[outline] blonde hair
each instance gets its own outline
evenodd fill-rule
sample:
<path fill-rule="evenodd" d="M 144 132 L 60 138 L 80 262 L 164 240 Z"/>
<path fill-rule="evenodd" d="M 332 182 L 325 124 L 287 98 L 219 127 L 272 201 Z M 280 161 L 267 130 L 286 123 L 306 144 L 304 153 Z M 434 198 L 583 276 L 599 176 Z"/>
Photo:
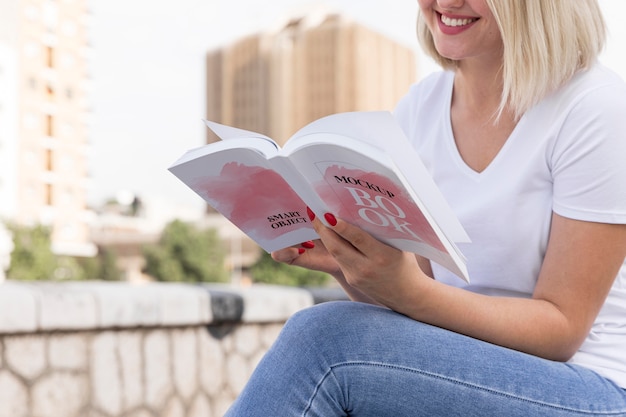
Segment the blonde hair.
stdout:
<path fill-rule="evenodd" d="M 604 45 L 606 37 L 606 26 L 597 0 L 486 0 L 498 26 L 503 40 L 503 61 L 502 66 L 503 88 L 498 115 L 507 107 L 511 107 L 517 120 L 530 108 L 548 94 L 562 85 L 581 69 L 589 68 L 596 60 Z M 433 38 L 420 13 L 417 26 L 418 37 L 425 52 L 445 69 L 456 69 L 457 62 L 441 56 L 435 47 Z"/>

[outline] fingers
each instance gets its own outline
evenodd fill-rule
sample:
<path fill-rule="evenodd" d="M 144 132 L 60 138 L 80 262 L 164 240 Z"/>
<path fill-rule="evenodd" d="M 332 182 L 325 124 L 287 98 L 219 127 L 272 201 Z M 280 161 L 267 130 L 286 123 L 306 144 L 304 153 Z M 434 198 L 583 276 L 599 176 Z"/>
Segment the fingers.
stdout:
<path fill-rule="evenodd" d="M 336 254 L 336 250 L 332 250 L 333 247 L 338 247 L 342 243 L 343 239 L 338 235 L 331 231 L 317 218 L 315 213 L 307 206 L 307 213 L 310 220 L 314 228 L 329 251 L 334 255 Z M 329 225 L 333 227 L 337 226 L 337 220 L 332 213 L 325 213 L 324 218 Z M 335 244 L 332 244 L 334 240 Z M 304 244 L 302 246 L 306 247 Z"/>
<path fill-rule="evenodd" d="M 381 243 L 366 232 L 361 229 L 335 217 L 332 213 L 325 213 L 323 217 L 330 227 L 324 226 L 321 221 L 312 221 L 317 233 L 321 236 L 327 248 L 336 256 L 343 246 L 354 249 L 362 254 L 374 253 L 380 250 Z M 346 242 L 350 246 L 345 246 Z"/>
<path fill-rule="evenodd" d="M 287 248 L 272 252 L 270 255 L 275 261 L 287 264 L 292 265 L 296 262 L 300 255 L 306 252 L 304 248 L 298 248 L 290 247 L 292 248 Z"/>
<path fill-rule="evenodd" d="M 306 241 L 301 244 L 302 248 L 307 249 L 311 249 L 315 248 L 315 243 L 312 241 Z"/>
<path fill-rule="evenodd" d="M 335 258 L 351 264 L 369 259 L 375 259 L 385 257 L 383 252 L 391 248 L 379 241 L 363 230 L 347 222 L 337 218 L 331 213 L 323 213 L 324 224 L 308 207 L 307 214 L 323 243 L 318 242 L 323 251 L 319 252 L 314 241 L 303 241 L 299 246 L 282 249 L 271 254 L 274 260 L 291 265 L 314 265 L 317 269 L 322 258 L 319 256 L 327 256 L 328 252 Z M 306 259 L 299 260 L 301 256 L 306 254 L 310 249 L 315 254 L 313 258 L 307 254 Z"/>
<path fill-rule="evenodd" d="M 293 247 L 287 248 L 272 252 L 270 255 L 275 261 L 289 264 L 293 265 L 300 255 L 303 255 L 307 250 L 314 249 L 316 246 L 315 242 L 311 241 L 306 241 L 301 243 L 301 247 Z"/>

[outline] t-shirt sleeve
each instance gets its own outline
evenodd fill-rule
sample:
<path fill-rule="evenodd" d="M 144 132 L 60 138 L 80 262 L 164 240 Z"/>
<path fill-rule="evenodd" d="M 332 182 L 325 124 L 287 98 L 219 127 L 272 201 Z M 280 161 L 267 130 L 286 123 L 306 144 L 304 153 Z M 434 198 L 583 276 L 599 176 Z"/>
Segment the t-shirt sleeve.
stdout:
<path fill-rule="evenodd" d="M 622 82 L 608 84 L 587 93 L 576 102 L 564 121 L 553 149 L 550 162 L 554 184 L 553 210 L 560 215 L 578 220 L 609 223 L 626 223 L 626 88 Z"/>

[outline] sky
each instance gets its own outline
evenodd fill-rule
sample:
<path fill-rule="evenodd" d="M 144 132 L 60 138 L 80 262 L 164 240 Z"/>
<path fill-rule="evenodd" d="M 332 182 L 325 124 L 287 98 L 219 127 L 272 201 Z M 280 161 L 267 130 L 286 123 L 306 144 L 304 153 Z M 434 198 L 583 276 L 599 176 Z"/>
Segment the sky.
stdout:
<path fill-rule="evenodd" d="M 204 144 L 206 129 L 201 121 L 205 116 L 205 57 L 208 52 L 233 42 L 243 36 L 277 27 L 290 16 L 312 7 L 320 7 L 340 12 L 369 27 L 415 50 L 418 54 L 419 77 L 438 69 L 432 62 L 421 55 L 415 36 L 416 0 L 188 0 L 166 1 L 142 0 L 90 0 L 90 6 L 92 115 L 90 124 L 92 149 L 90 154 L 91 178 L 89 202 L 96 206 L 108 199 L 136 194 L 148 204 L 157 207 L 160 216 L 195 217 L 203 208 L 202 200 L 166 170 L 187 149 Z M 626 39 L 626 26 L 620 21 L 626 10 L 626 2 L 622 0 L 600 0 L 609 29 L 609 42 L 600 60 L 626 78 L 626 55 L 622 52 Z"/>

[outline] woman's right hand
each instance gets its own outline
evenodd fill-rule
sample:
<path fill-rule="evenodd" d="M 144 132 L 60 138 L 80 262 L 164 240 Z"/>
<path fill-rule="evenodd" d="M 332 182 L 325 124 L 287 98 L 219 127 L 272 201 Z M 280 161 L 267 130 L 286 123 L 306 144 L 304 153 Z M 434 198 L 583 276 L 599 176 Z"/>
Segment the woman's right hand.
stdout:
<path fill-rule="evenodd" d="M 299 247 L 291 247 L 279 250 L 271 253 L 272 258 L 276 261 L 291 265 L 298 266 L 327 273 L 333 276 L 352 300 L 373 304 L 379 304 L 372 299 L 347 283 L 344 274 L 335 258 L 328 252 L 326 248 L 320 240 L 316 240 L 302 243 Z"/>

